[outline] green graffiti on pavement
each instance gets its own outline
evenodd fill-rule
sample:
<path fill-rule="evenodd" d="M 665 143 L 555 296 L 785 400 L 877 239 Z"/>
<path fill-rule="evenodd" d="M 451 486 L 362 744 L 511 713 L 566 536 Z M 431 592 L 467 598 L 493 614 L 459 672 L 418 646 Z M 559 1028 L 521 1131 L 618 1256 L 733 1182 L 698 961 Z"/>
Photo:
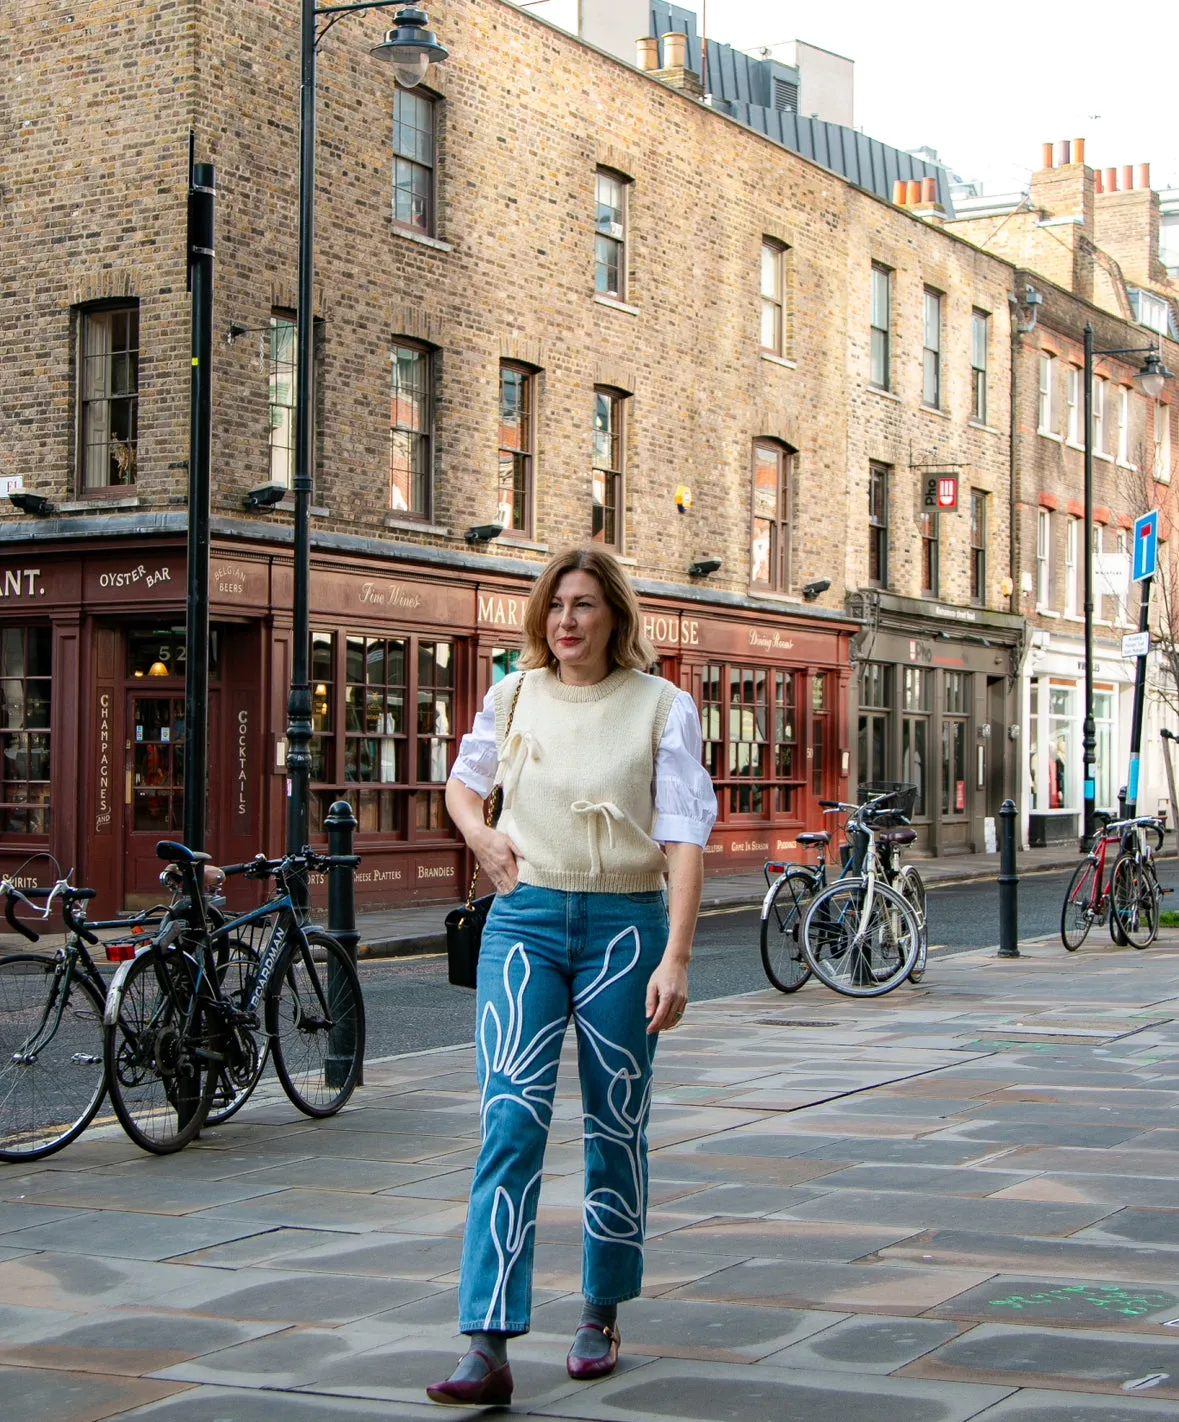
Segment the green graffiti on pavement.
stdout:
<path fill-rule="evenodd" d="M 1117 1286 L 1061 1285 L 1028 1295 L 1014 1294 L 1005 1298 L 990 1300 L 990 1306 L 1015 1311 L 1033 1310 L 1056 1304 L 1073 1302 L 1084 1304 L 1130 1318 L 1137 1318 L 1175 1303 L 1173 1296 L 1159 1292 L 1130 1291 Z"/>

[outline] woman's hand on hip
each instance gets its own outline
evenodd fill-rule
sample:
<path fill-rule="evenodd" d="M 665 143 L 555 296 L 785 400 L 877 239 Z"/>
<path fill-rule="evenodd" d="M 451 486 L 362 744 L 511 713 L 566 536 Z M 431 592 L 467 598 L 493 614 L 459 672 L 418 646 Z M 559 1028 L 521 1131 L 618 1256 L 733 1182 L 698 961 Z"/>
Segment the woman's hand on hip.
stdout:
<path fill-rule="evenodd" d="M 678 960 L 665 958 L 649 979 L 646 997 L 646 1015 L 649 1019 L 648 1034 L 653 1034 L 678 1026 L 688 1002 L 687 964 Z"/>
<path fill-rule="evenodd" d="M 483 826 L 481 833 L 470 842 L 481 867 L 499 893 L 506 893 L 515 888 L 518 880 L 518 850 L 509 837 L 495 828 Z"/>

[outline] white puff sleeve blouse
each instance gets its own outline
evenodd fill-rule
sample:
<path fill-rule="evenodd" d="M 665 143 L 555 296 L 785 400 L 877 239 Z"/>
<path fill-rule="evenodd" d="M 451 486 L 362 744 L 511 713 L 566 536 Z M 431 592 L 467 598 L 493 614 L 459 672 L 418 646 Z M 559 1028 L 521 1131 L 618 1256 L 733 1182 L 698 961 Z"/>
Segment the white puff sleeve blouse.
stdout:
<path fill-rule="evenodd" d="M 656 758 L 654 780 L 655 821 L 651 836 L 659 843 L 690 843 L 705 847 L 717 816 L 716 797 L 711 778 L 702 763 L 702 733 L 696 706 L 690 694 L 680 690 L 672 704 Z M 494 786 L 497 763 L 493 690 L 489 690 L 470 733 L 464 736 L 450 775 L 485 800 Z"/>

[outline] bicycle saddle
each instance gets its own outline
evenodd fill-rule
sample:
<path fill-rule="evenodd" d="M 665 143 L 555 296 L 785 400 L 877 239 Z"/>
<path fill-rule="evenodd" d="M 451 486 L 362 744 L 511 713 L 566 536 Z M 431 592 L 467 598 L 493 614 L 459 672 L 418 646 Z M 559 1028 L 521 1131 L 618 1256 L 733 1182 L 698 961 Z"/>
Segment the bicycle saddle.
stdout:
<path fill-rule="evenodd" d="M 876 831 L 876 838 L 878 842 L 883 844 L 900 845 L 910 844 L 917 839 L 917 832 L 911 828 L 896 828 Z"/>
<path fill-rule="evenodd" d="M 829 831 L 821 831 L 819 832 L 809 832 L 801 833 L 796 836 L 796 842 L 800 845 L 812 846 L 817 845 L 829 845 L 831 836 Z"/>
<path fill-rule="evenodd" d="M 169 841 L 159 841 L 156 847 L 156 852 L 158 857 L 170 863 L 183 863 L 190 864 L 211 862 L 213 856 L 204 852 L 191 850 L 181 843 Z"/>

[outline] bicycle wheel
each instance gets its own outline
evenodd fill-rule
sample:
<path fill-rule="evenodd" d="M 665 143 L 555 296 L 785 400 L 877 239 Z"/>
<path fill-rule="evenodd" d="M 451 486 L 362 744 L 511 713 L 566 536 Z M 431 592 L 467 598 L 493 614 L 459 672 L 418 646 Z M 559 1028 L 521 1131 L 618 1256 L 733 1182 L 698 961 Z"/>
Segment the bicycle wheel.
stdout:
<path fill-rule="evenodd" d="M 338 941 L 322 930 L 304 930 L 305 946 L 293 927 L 287 957 L 266 999 L 266 1021 L 273 1048 L 274 1064 L 285 1093 L 298 1109 L 313 1117 L 329 1116 L 340 1110 L 350 1097 L 358 1079 L 363 1058 L 365 1030 L 363 1002 L 357 971 Z"/>
<path fill-rule="evenodd" d="M 130 1138 L 145 1151 L 162 1155 L 181 1149 L 199 1133 L 208 1112 L 220 1069 L 209 1062 L 218 1055 L 205 1039 L 203 1007 L 194 998 L 190 973 L 178 950 L 174 950 L 158 964 L 168 990 L 163 991 L 153 950 L 135 958 L 123 983 L 116 1019 L 106 1027 L 105 1054 L 107 1084 L 117 1117 Z"/>
<path fill-rule="evenodd" d="M 859 876 L 842 880 L 819 893 L 810 903 L 803 922 L 803 950 L 812 969 L 824 984 L 843 994 L 856 997 L 870 997 L 885 994 L 904 980 L 914 967 L 919 949 L 921 929 L 906 899 L 880 882 L 874 883 L 870 910 L 863 912 L 868 882 Z"/>
<path fill-rule="evenodd" d="M 1063 944 L 1068 951 L 1075 951 L 1082 945 L 1089 933 L 1093 920 L 1091 904 L 1095 879 L 1096 867 L 1093 861 L 1088 859 L 1076 868 L 1067 889 L 1062 909 L 1060 931 Z"/>
<path fill-rule="evenodd" d="M 892 886 L 909 904 L 918 922 L 920 933 L 920 942 L 916 960 L 908 976 L 909 981 L 915 985 L 920 982 L 925 972 L 928 947 L 928 935 L 925 885 L 916 867 L 907 863 L 900 870 Z"/>
<path fill-rule="evenodd" d="M 103 1071 L 103 999 L 94 985 L 74 969 L 65 988 L 61 960 L 32 953 L 7 955 L 0 960 L 0 1160 L 14 1162 L 38 1160 L 60 1149 L 79 1136 L 96 1114 L 105 1090 Z"/>
<path fill-rule="evenodd" d="M 235 1115 L 248 1100 L 263 1072 L 269 1051 L 269 1041 L 260 1020 L 233 1022 L 228 1035 L 229 1039 L 224 1045 L 226 1065 L 218 1075 L 205 1127 L 219 1126 Z M 228 941 L 223 938 L 218 940 L 215 948 L 220 993 L 236 1012 L 244 1014 L 254 983 L 260 956 L 249 943 L 239 937 Z"/>
<path fill-rule="evenodd" d="M 762 963 L 768 979 L 775 988 L 784 993 L 794 993 L 811 977 L 811 970 L 804 957 L 801 944 L 801 926 L 806 907 L 817 888 L 817 875 L 805 870 L 788 870 L 773 885 L 763 906 L 760 930 L 760 944 Z"/>
<path fill-rule="evenodd" d="M 1147 948 L 1157 935 L 1159 923 L 1159 894 L 1153 872 L 1133 854 L 1122 854 L 1116 862 L 1111 884 L 1111 910 L 1128 942 L 1138 949 Z"/>

